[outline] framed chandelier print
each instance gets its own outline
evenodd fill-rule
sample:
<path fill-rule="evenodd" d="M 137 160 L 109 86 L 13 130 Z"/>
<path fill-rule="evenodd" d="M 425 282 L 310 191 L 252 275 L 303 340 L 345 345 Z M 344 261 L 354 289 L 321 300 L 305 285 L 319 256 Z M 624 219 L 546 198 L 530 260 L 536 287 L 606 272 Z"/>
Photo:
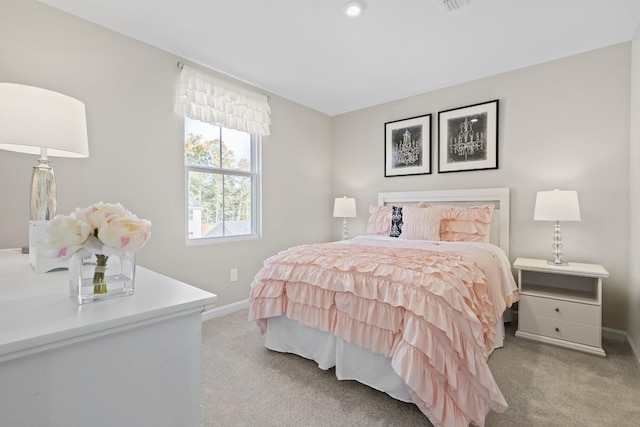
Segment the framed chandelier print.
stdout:
<path fill-rule="evenodd" d="M 431 114 L 420 116 L 385 123 L 385 177 L 427 174 L 431 174 Z"/>
<path fill-rule="evenodd" d="M 498 99 L 487 102 L 444 111 L 438 112 L 438 173 L 493 169 L 498 169 Z"/>

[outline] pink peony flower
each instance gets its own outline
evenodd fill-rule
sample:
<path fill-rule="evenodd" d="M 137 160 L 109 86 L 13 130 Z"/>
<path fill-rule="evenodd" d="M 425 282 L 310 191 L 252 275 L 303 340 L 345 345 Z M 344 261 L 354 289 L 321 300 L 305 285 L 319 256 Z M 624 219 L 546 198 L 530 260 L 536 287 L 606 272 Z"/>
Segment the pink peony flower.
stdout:
<path fill-rule="evenodd" d="M 134 216 L 119 203 L 113 204 L 100 202 L 81 210 L 81 215 L 85 221 L 89 223 L 94 230 L 100 228 L 104 221 L 114 217 L 121 217 Z"/>
<path fill-rule="evenodd" d="M 50 256 L 64 259 L 68 259 L 76 252 L 83 249 L 91 253 L 105 252 L 111 254 L 115 251 L 134 252 L 142 248 L 150 236 L 151 222 L 137 217 L 118 203 L 114 204 L 100 202 L 83 209 L 78 209 L 69 216 L 56 216 L 52 221 L 48 230 L 48 240 L 46 244 L 46 251 Z"/>
<path fill-rule="evenodd" d="M 119 250 L 132 252 L 137 251 L 143 247 L 150 235 L 151 221 L 140 219 L 132 215 L 128 216 L 120 216 L 114 215 L 107 218 L 98 229 L 98 239 L 106 246 Z"/>
<path fill-rule="evenodd" d="M 93 231 L 90 225 L 86 222 L 78 218 L 77 211 L 68 216 L 59 215 L 54 217 L 48 230 L 48 240 L 47 245 L 53 256 L 59 258 L 66 259 L 70 258 L 73 254 L 82 248 Z"/>

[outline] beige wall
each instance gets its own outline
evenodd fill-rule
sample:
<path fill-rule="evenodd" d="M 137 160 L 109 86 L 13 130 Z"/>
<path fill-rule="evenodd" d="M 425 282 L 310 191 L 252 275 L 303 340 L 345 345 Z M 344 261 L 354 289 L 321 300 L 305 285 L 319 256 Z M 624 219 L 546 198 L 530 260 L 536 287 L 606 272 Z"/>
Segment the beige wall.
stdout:
<path fill-rule="evenodd" d="M 550 258 L 553 223 L 532 221 L 536 191 L 557 188 L 578 190 L 583 221 L 562 223 L 565 251 L 567 260 L 602 264 L 611 275 L 604 283 L 604 326 L 626 331 L 627 325 L 629 214 L 629 161 L 630 42 L 522 69 L 334 117 L 333 122 L 333 192 L 357 197 L 358 219 L 350 222 L 353 233 L 365 232 L 368 206 L 377 202 L 376 192 L 491 187 L 511 187 L 511 262 L 517 257 Z M 384 178 L 384 122 L 431 113 L 433 117 L 432 142 L 437 138 L 437 112 L 486 101 L 499 99 L 499 169 L 493 170 Z M 433 171 L 437 169 L 436 157 L 437 149 L 434 143 Z M 334 237 L 339 231 L 334 226 Z"/>
<path fill-rule="evenodd" d="M 630 117 L 631 43 L 618 45 L 511 72 L 331 118 L 271 94 L 272 135 L 264 140 L 263 240 L 206 246 L 185 247 L 183 236 L 184 172 L 182 162 L 182 119 L 172 112 L 172 98 L 179 71 L 175 65 L 180 58 L 31 1 L 0 1 L 0 81 L 17 82 L 55 90 L 83 100 L 87 107 L 91 157 L 84 159 L 53 158 L 58 183 L 59 213 L 98 201 L 120 201 L 138 215 L 153 221 L 153 236 L 139 256 L 140 264 L 218 294 L 220 306 L 247 299 L 249 284 L 265 258 L 283 248 L 300 243 L 324 241 L 341 236 L 341 221 L 331 218 L 333 196 L 356 196 L 359 217 L 349 221 L 350 235 L 364 233 L 368 209 L 380 191 L 469 188 L 507 186 L 511 187 L 511 261 L 519 256 L 548 258 L 553 225 L 531 221 L 536 191 L 555 188 L 575 189 L 579 192 L 583 221 L 562 224 L 568 260 L 601 263 L 611 274 L 604 285 L 604 325 L 631 332 L 636 342 L 640 342 L 638 311 L 639 273 L 633 267 L 638 249 L 633 247 L 629 258 L 629 189 L 637 190 L 637 172 L 629 170 L 630 128 L 637 145 L 638 123 L 633 129 Z M 437 111 L 499 98 L 499 170 L 436 174 L 435 149 L 432 175 L 384 178 L 384 122 L 433 113 L 433 142 L 437 136 Z M 35 157 L 0 150 L 0 248 L 23 246 L 27 242 L 28 186 Z M 229 283 L 229 268 L 239 269 L 239 282 Z M 637 237 L 639 225 L 632 221 L 632 231 Z M 638 148 L 631 152 L 631 161 L 638 158 Z M 638 54 L 637 42 L 633 49 L 636 65 Z M 637 197 L 631 197 L 632 206 L 638 203 Z"/>
<path fill-rule="evenodd" d="M 121 202 L 138 216 L 152 221 L 152 238 L 138 256 L 141 265 L 218 294 L 220 306 L 248 299 L 249 284 L 265 258 L 291 245 L 330 240 L 332 231 L 330 177 L 331 122 L 330 117 L 271 94 L 272 135 L 263 140 L 263 239 L 236 243 L 186 247 L 184 241 L 184 213 L 183 120 L 172 111 L 175 86 L 180 72 L 175 63 L 183 59 L 32 1 L 1 1 L 0 6 L 0 81 L 26 84 L 54 90 L 80 99 L 86 104 L 90 150 L 88 159 L 51 158 L 58 184 L 58 213 L 64 214 L 98 201 Z M 37 163 L 36 156 L 0 151 L 0 248 L 18 247 L 28 244 L 28 195 L 32 166 Z M 229 282 L 231 268 L 238 268 L 238 283 Z"/>
<path fill-rule="evenodd" d="M 640 239 L 640 170 L 638 166 L 640 162 L 640 28 L 635 40 L 632 44 L 631 106 L 630 111 L 631 128 L 630 149 L 630 172 L 629 176 L 630 186 L 630 247 L 628 259 L 629 265 L 628 325 L 627 330 L 635 352 L 636 359 L 640 364 Z"/>

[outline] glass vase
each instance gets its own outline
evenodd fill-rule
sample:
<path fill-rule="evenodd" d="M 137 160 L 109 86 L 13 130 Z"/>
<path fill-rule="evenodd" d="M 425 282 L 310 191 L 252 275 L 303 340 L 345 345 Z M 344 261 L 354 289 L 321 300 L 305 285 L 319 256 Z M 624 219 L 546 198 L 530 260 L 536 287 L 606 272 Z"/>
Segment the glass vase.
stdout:
<path fill-rule="evenodd" d="M 135 252 L 124 252 L 118 255 L 107 255 L 103 253 L 89 254 L 76 253 L 71 257 L 69 265 L 69 274 L 70 294 L 79 304 L 83 304 L 96 301 L 122 296 L 132 295 L 134 291 L 135 267 Z"/>

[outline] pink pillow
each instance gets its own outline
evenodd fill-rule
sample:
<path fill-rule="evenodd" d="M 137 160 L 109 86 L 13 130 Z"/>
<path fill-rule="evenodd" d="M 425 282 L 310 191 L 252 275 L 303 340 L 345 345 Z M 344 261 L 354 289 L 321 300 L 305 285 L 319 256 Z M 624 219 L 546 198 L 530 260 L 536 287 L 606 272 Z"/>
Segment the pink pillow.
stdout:
<path fill-rule="evenodd" d="M 391 229 L 391 222 L 392 206 L 370 206 L 369 211 L 369 219 L 367 227 L 367 234 L 372 235 L 384 235 L 389 236 Z"/>
<path fill-rule="evenodd" d="M 442 241 L 465 242 L 488 242 L 494 205 L 489 204 L 487 205 L 463 207 L 465 206 L 449 206 L 444 209 L 442 220 L 440 224 L 440 237 Z"/>
<path fill-rule="evenodd" d="M 399 237 L 400 239 L 417 240 L 440 240 L 440 226 L 443 208 L 436 206 L 426 208 L 414 206 L 404 206 L 402 218 L 403 220 L 402 232 Z"/>

